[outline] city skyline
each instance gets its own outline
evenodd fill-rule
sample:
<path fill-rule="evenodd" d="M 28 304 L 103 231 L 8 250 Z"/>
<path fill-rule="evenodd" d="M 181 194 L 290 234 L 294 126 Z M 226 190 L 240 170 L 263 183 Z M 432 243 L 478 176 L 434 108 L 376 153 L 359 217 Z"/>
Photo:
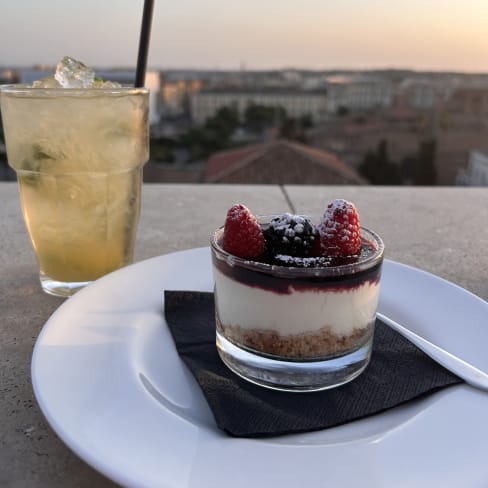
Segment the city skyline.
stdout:
<path fill-rule="evenodd" d="M 484 0 L 466 0 L 462 3 L 452 0 L 417 0 L 389 2 L 385 0 L 344 0 L 334 3 L 317 0 L 252 0 L 231 5 L 223 0 L 181 0 L 177 2 L 155 2 L 148 69 L 247 69 L 251 70 L 292 68 L 307 69 L 410 69 L 426 71 L 488 72 L 488 38 L 484 32 L 488 23 L 488 3 Z M 94 0 L 71 4 L 58 0 L 35 1 L 24 0 L 3 4 L 0 28 L 4 42 L 0 44 L 0 66 L 29 66 L 35 64 L 54 64 L 65 55 L 73 56 L 92 66 L 135 67 L 143 1 L 126 0 L 98 2 Z"/>

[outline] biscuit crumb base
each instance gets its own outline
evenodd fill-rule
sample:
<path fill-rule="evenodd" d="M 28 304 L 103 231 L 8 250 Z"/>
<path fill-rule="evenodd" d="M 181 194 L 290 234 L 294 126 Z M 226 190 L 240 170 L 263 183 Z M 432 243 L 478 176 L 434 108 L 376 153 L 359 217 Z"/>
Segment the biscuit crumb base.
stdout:
<path fill-rule="evenodd" d="M 321 359 L 344 354 L 361 346 L 369 339 L 373 331 L 371 326 L 360 329 L 355 329 L 350 335 L 344 336 L 333 333 L 330 327 L 325 326 L 315 332 L 283 335 L 276 331 L 260 329 L 246 329 L 236 325 L 223 325 L 217 318 L 217 330 L 228 340 L 237 345 L 266 355 L 284 357 L 292 359 Z"/>

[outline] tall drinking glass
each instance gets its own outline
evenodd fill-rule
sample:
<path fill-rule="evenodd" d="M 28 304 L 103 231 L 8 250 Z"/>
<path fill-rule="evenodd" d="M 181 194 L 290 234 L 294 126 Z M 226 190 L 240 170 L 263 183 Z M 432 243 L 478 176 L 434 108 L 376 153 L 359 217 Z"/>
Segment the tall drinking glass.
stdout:
<path fill-rule="evenodd" d="M 21 85 L 5 85 L 0 88 L 0 103 L 9 165 L 16 171 L 23 214 L 39 266 L 41 285 L 46 293 L 61 296 L 69 296 L 97 278 L 132 262 L 137 224 L 139 219 L 142 176 L 142 168 L 148 159 L 148 90 L 141 88 L 37 88 Z"/>

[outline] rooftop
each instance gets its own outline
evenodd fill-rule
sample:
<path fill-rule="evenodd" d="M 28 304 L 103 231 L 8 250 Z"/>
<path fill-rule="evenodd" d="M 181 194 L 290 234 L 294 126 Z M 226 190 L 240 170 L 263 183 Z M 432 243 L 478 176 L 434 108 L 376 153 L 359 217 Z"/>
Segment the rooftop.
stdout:
<path fill-rule="evenodd" d="M 332 153 L 318 149 L 296 142 L 281 139 L 275 141 L 258 144 L 231 151 L 224 151 L 215 154 L 208 159 L 204 178 L 204 182 L 221 183 L 239 183 L 243 182 L 265 184 L 275 183 L 282 184 L 363 184 L 363 180 L 356 171 L 347 165 Z"/>

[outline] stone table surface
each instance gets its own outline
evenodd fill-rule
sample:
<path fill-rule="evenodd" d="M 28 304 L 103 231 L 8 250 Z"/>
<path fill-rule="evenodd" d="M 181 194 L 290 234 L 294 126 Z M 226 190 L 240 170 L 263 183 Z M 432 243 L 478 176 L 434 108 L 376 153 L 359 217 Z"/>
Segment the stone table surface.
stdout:
<path fill-rule="evenodd" d="M 331 198 L 345 198 L 354 201 L 360 212 L 362 225 L 375 229 L 385 240 L 387 258 L 426 270 L 459 285 L 488 301 L 488 188 L 406 187 L 279 186 L 181 185 L 145 184 L 143 190 L 143 204 L 136 245 L 135 261 L 139 261 L 166 253 L 208 245 L 211 230 L 222 224 L 227 210 L 235 202 L 245 203 L 255 213 L 281 213 L 286 211 L 310 214 L 318 219 Z M 44 294 L 40 288 L 36 263 L 22 218 L 16 183 L 2 182 L 0 186 L 0 295 L 1 299 L 0 336 L 0 412 L 0 487 L 109 487 L 115 485 L 82 461 L 65 446 L 44 419 L 33 394 L 30 370 L 34 343 L 42 327 L 52 314 L 65 300 Z"/>

